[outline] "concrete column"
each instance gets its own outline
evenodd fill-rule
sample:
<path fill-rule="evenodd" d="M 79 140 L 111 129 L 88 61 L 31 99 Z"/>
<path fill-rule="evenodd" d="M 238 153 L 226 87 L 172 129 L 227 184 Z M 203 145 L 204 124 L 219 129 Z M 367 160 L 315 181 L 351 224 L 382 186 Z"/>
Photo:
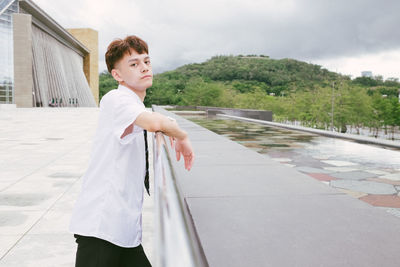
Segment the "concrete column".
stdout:
<path fill-rule="evenodd" d="M 84 68 L 84 72 L 90 88 L 95 99 L 97 106 L 99 103 L 99 83 L 98 60 L 98 31 L 88 28 L 76 28 L 74 29 L 67 29 L 73 36 L 90 50 L 90 53 L 84 57 L 83 68 Z"/>
<path fill-rule="evenodd" d="M 33 107 L 33 98 L 32 94 L 33 90 L 32 63 L 32 20 L 31 15 L 15 13 L 13 15 L 13 45 L 14 67 L 14 100 L 17 107 Z"/>

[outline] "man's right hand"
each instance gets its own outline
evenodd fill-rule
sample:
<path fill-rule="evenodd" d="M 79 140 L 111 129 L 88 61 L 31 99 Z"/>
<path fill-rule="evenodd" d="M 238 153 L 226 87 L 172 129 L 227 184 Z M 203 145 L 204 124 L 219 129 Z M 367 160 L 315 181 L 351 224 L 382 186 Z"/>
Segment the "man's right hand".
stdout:
<path fill-rule="evenodd" d="M 175 141 L 175 145 L 176 159 L 179 161 L 182 153 L 182 155 L 184 159 L 185 169 L 190 170 L 193 164 L 195 156 L 190 141 L 188 137 L 186 137 L 186 138 L 178 140 Z"/>
<path fill-rule="evenodd" d="M 179 162 L 181 154 L 184 158 L 185 169 L 190 170 L 193 164 L 194 159 L 194 155 L 192 146 L 186 132 L 180 129 L 176 121 L 172 121 L 167 117 L 163 115 L 156 112 L 143 112 L 139 114 L 134 123 L 138 125 L 138 126 L 151 132 L 155 132 L 160 131 L 170 137 L 171 145 L 172 147 L 175 146 L 176 157 Z"/>

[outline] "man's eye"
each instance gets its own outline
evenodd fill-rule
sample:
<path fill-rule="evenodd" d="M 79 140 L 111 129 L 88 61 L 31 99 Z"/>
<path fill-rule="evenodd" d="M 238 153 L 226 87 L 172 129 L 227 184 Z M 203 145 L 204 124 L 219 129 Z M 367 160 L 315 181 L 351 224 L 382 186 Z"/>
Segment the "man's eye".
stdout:
<path fill-rule="evenodd" d="M 150 61 L 145 61 L 146 64 L 150 64 Z"/>
<path fill-rule="evenodd" d="M 137 65 L 138 64 L 134 63 L 130 65 L 136 67 Z"/>

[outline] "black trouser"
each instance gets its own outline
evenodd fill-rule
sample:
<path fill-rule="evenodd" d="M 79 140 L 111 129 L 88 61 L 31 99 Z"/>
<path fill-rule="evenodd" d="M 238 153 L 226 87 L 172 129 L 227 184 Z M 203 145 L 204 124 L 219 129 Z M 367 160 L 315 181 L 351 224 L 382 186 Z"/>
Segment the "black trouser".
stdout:
<path fill-rule="evenodd" d="M 147 258 L 141 245 L 131 248 L 127 248 L 121 247 L 104 240 L 98 238 L 75 235 L 78 246 L 76 256 L 76 261 L 75 266 L 78 267 L 145 267 L 151 267 L 151 265 Z"/>

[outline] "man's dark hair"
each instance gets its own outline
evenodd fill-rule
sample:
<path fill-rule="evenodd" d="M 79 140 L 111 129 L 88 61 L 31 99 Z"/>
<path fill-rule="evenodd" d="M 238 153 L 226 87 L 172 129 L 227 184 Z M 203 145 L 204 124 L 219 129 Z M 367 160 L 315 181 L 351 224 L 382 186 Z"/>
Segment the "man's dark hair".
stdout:
<path fill-rule="evenodd" d="M 135 35 L 131 35 L 122 40 L 123 39 L 117 39 L 110 43 L 107 49 L 105 56 L 107 67 L 109 72 L 111 72 L 117 62 L 124 57 L 125 54 L 131 54 L 131 49 L 135 50 L 139 55 L 144 53 L 148 54 L 148 47 L 147 43 Z"/>

